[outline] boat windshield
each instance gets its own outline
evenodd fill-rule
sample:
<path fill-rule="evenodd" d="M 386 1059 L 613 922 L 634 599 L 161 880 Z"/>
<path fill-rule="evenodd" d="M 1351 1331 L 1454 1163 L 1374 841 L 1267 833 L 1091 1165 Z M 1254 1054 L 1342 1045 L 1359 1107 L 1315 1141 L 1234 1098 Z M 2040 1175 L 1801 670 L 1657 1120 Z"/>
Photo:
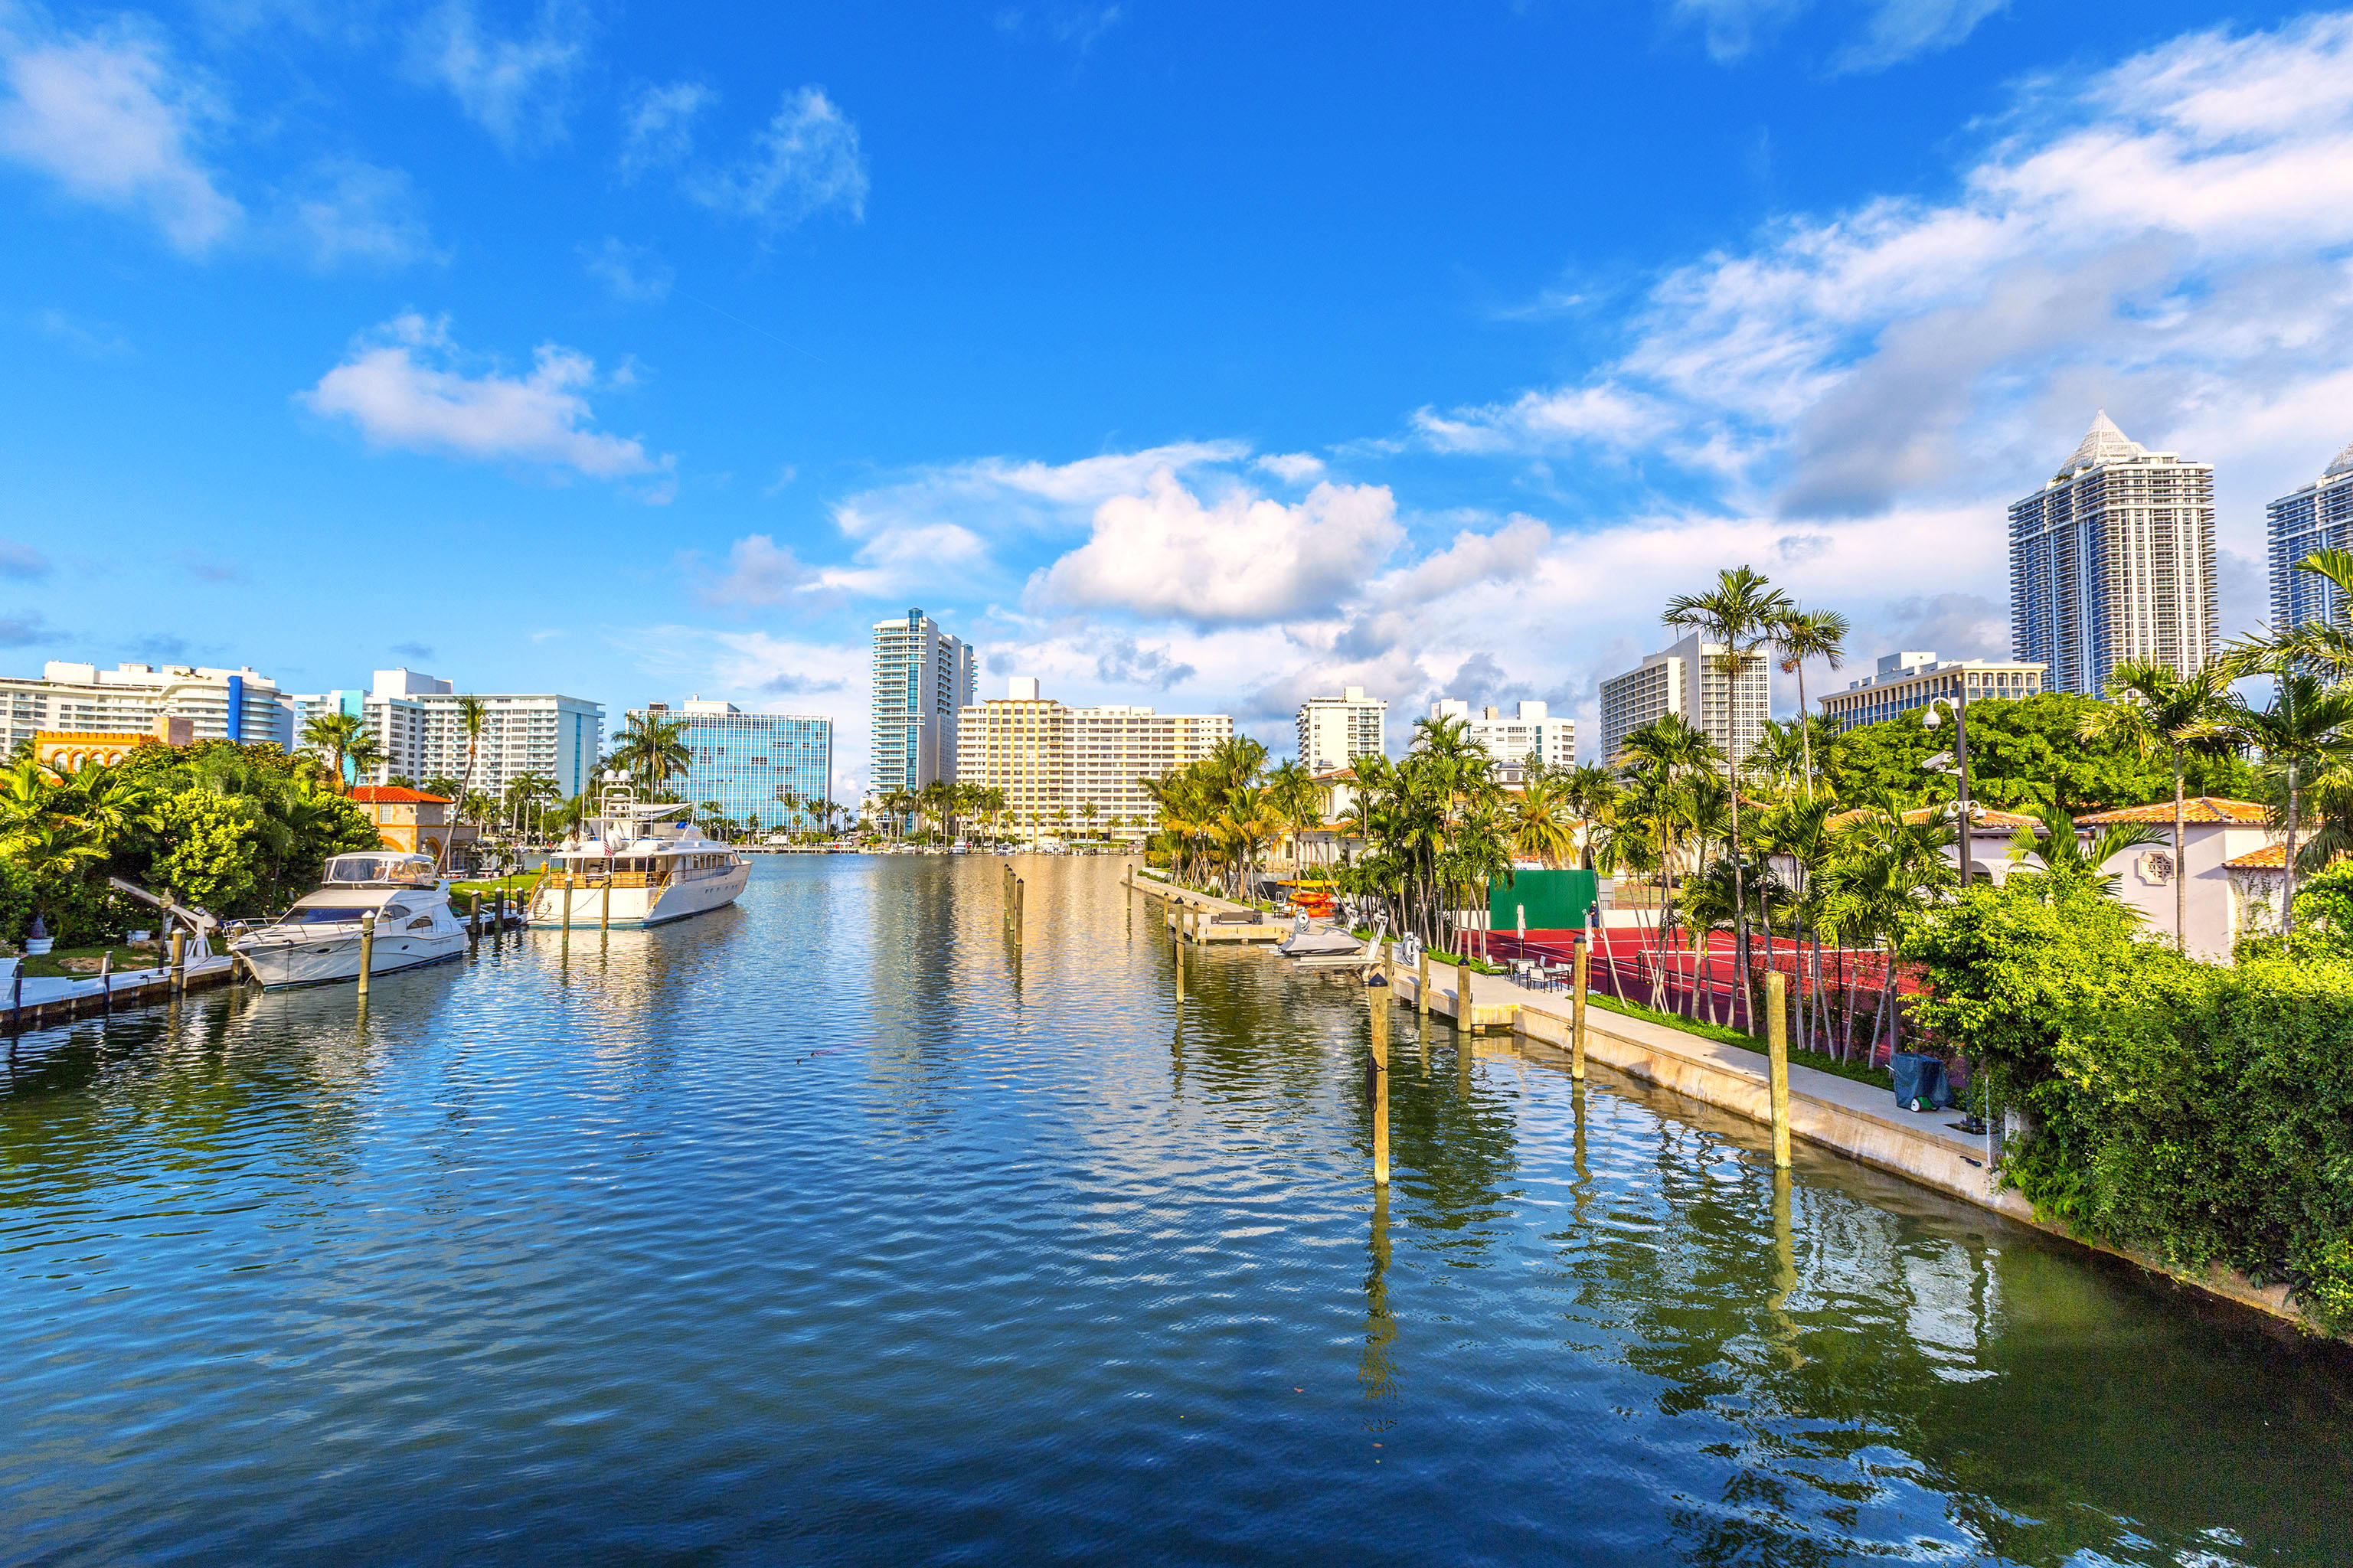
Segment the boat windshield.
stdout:
<path fill-rule="evenodd" d="M 353 908 L 313 907 L 298 906 L 288 910 L 278 923 L 283 925 L 356 923 L 364 911 Z"/>
<path fill-rule="evenodd" d="M 338 856 L 326 863 L 323 879 L 330 884 L 359 884 L 390 882 L 408 884 L 429 883 L 436 879 L 432 862 L 427 858 L 409 856 L 387 857 L 363 855 Z"/>

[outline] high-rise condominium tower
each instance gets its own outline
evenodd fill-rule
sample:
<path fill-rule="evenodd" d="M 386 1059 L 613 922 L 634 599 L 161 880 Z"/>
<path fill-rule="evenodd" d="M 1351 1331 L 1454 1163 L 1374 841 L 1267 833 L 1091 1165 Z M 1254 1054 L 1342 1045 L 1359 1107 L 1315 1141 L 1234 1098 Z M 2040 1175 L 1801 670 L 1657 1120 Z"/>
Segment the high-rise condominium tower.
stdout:
<path fill-rule="evenodd" d="M 1613 766 L 1627 735 L 1669 713 L 1678 714 L 1739 762 L 1758 742 L 1770 708 L 1770 679 L 1763 654 L 1745 654 L 1736 673 L 1725 668 L 1724 645 L 1704 642 L 1694 633 L 1664 650 L 1647 656 L 1638 668 L 1601 682 L 1599 692 L 1602 764 Z"/>
<path fill-rule="evenodd" d="M 875 801 L 895 791 L 917 793 L 937 779 L 955 780 L 959 712 L 976 699 L 976 663 L 971 646 L 945 633 L 918 608 L 901 617 L 878 622 L 873 626 L 871 742 L 868 797 Z"/>
<path fill-rule="evenodd" d="M 2010 506 L 2012 658 L 2049 666 L 2045 689 L 2096 696 L 2103 693 L 2112 668 L 2127 660 L 2153 660 L 2187 675 L 2210 661 L 2218 637 L 2212 467 L 2147 449 L 2127 438 L 2102 412 L 2072 456 L 2042 489 Z"/>
<path fill-rule="evenodd" d="M 1298 709 L 1296 718 L 1298 759 L 1312 773 L 1346 767 L 1356 757 L 1384 752 L 1386 700 L 1367 698 L 1363 687 L 1350 686 L 1339 696 L 1312 698 Z"/>
<path fill-rule="evenodd" d="M 2324 576 L 2295 571 L 2296 565 L 2316 552 L 2326 549 L 2353 549 L 2353 445 L 2347 446 L 2316 481 L 2267 505 L 2269 578 L 2274 631 L 2284 632 L 2311 621 L 2347 619 L 2349 608 L 2341 592 Z"/>
<path fill-rule="evenodd" d="M 1519 700 L 1515 716 L 1504 717 L 1496 706 L 1484 706 L 1475 714 L 1467 701 L 1442 698 L 1431 705 L 1430 718 L 1460 720 L 1466 725 L 1468 737 L 1483 746 L 1494 762 L 1495 770 L 1509 784 L 1517 784 L 1531 757 L 1548 768 L 1566 769 L 1575 765 L 1576 737 L 1573 719 L 1550 716 L 1546 701 Z"/>

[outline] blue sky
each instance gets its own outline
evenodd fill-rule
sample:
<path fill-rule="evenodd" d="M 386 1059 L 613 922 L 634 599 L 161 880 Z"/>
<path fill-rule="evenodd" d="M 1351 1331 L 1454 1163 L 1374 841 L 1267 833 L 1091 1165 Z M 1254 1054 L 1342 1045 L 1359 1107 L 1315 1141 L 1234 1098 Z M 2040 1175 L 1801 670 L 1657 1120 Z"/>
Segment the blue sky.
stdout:
<path fill-rule="evenodd" d="M 2226 633 L 2263 614 L 2261 509 L 2353 441 L 2353 14 L 2237 6 L 1926 0 L 1620 0 L 1383 8 L 1155 5 L 794 7 L 244 0 L 132 10 L 0 4 L 0 658 L 252 663 L 296 690 L 354 685 L 404 662 L 480 690 L 565 690 L 620 708 L 693 693 L 840 720 L 841 795 L 863 781 L 866 627 L 919 605 L 981 647 L 985 691 L 1035 673 L 1053 696 L 1230 711 L 1282 751 L 1297 700 L 1355 681 L 1391 698 L 1393 736 L 1433 697 L 1546 698 L 1588 721 L 1594 682 L 1662 643 L 1660 602 L 1741 561 L 1856 620 L 1855 661 L 1899 647 L 2007 651 L 2003 505 L 2042 481 L 2103 406 L 2137 439 L 2217 463 Z"/>

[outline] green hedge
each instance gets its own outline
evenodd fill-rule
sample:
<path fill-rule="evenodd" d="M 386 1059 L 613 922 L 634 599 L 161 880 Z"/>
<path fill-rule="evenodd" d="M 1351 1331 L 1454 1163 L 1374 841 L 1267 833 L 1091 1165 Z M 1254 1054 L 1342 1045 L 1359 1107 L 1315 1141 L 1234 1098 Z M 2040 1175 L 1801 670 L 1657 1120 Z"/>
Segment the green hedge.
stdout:
<path fill-rule="evenodd" d="M 2353 1329 L 2353 962 L 2336 947 L 2306 943 L 2294 957 L 2250 951 L 2233 969 L 2188 960 L 2137 931 L 2129 910 L 2087 889 L 2021 877 L 2000 889 L 1977 887 L 1909 944 L 1934 987 L 1914 1016 L 1995 1070 L 2000 1100 L 2027 1110 L 2039 1124 L 2006 1152 L 2003 1174 L 2044 1215 L 2084 1235 L 2195 1269 L 2219 1262 L 2263 1283 L 2286 1281 L 2309 1316 L 2332 1329 Z"/>

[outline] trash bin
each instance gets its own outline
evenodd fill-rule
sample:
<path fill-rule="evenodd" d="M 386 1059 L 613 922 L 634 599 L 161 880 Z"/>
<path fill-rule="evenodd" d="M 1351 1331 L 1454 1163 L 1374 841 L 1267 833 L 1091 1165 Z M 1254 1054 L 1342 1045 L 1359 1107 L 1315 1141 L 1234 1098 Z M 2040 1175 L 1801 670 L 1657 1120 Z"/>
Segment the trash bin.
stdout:
<path fill-rule="evenodd" d="M 1900 1108 L 1922 1112 L 1950 1108 L 1956 1102 L 1942 1062 L 1938 1058 L 1915 1053 L 1902 1052 L 1892 1054 L 1890 1064 L 1896 1100 Z"/>

